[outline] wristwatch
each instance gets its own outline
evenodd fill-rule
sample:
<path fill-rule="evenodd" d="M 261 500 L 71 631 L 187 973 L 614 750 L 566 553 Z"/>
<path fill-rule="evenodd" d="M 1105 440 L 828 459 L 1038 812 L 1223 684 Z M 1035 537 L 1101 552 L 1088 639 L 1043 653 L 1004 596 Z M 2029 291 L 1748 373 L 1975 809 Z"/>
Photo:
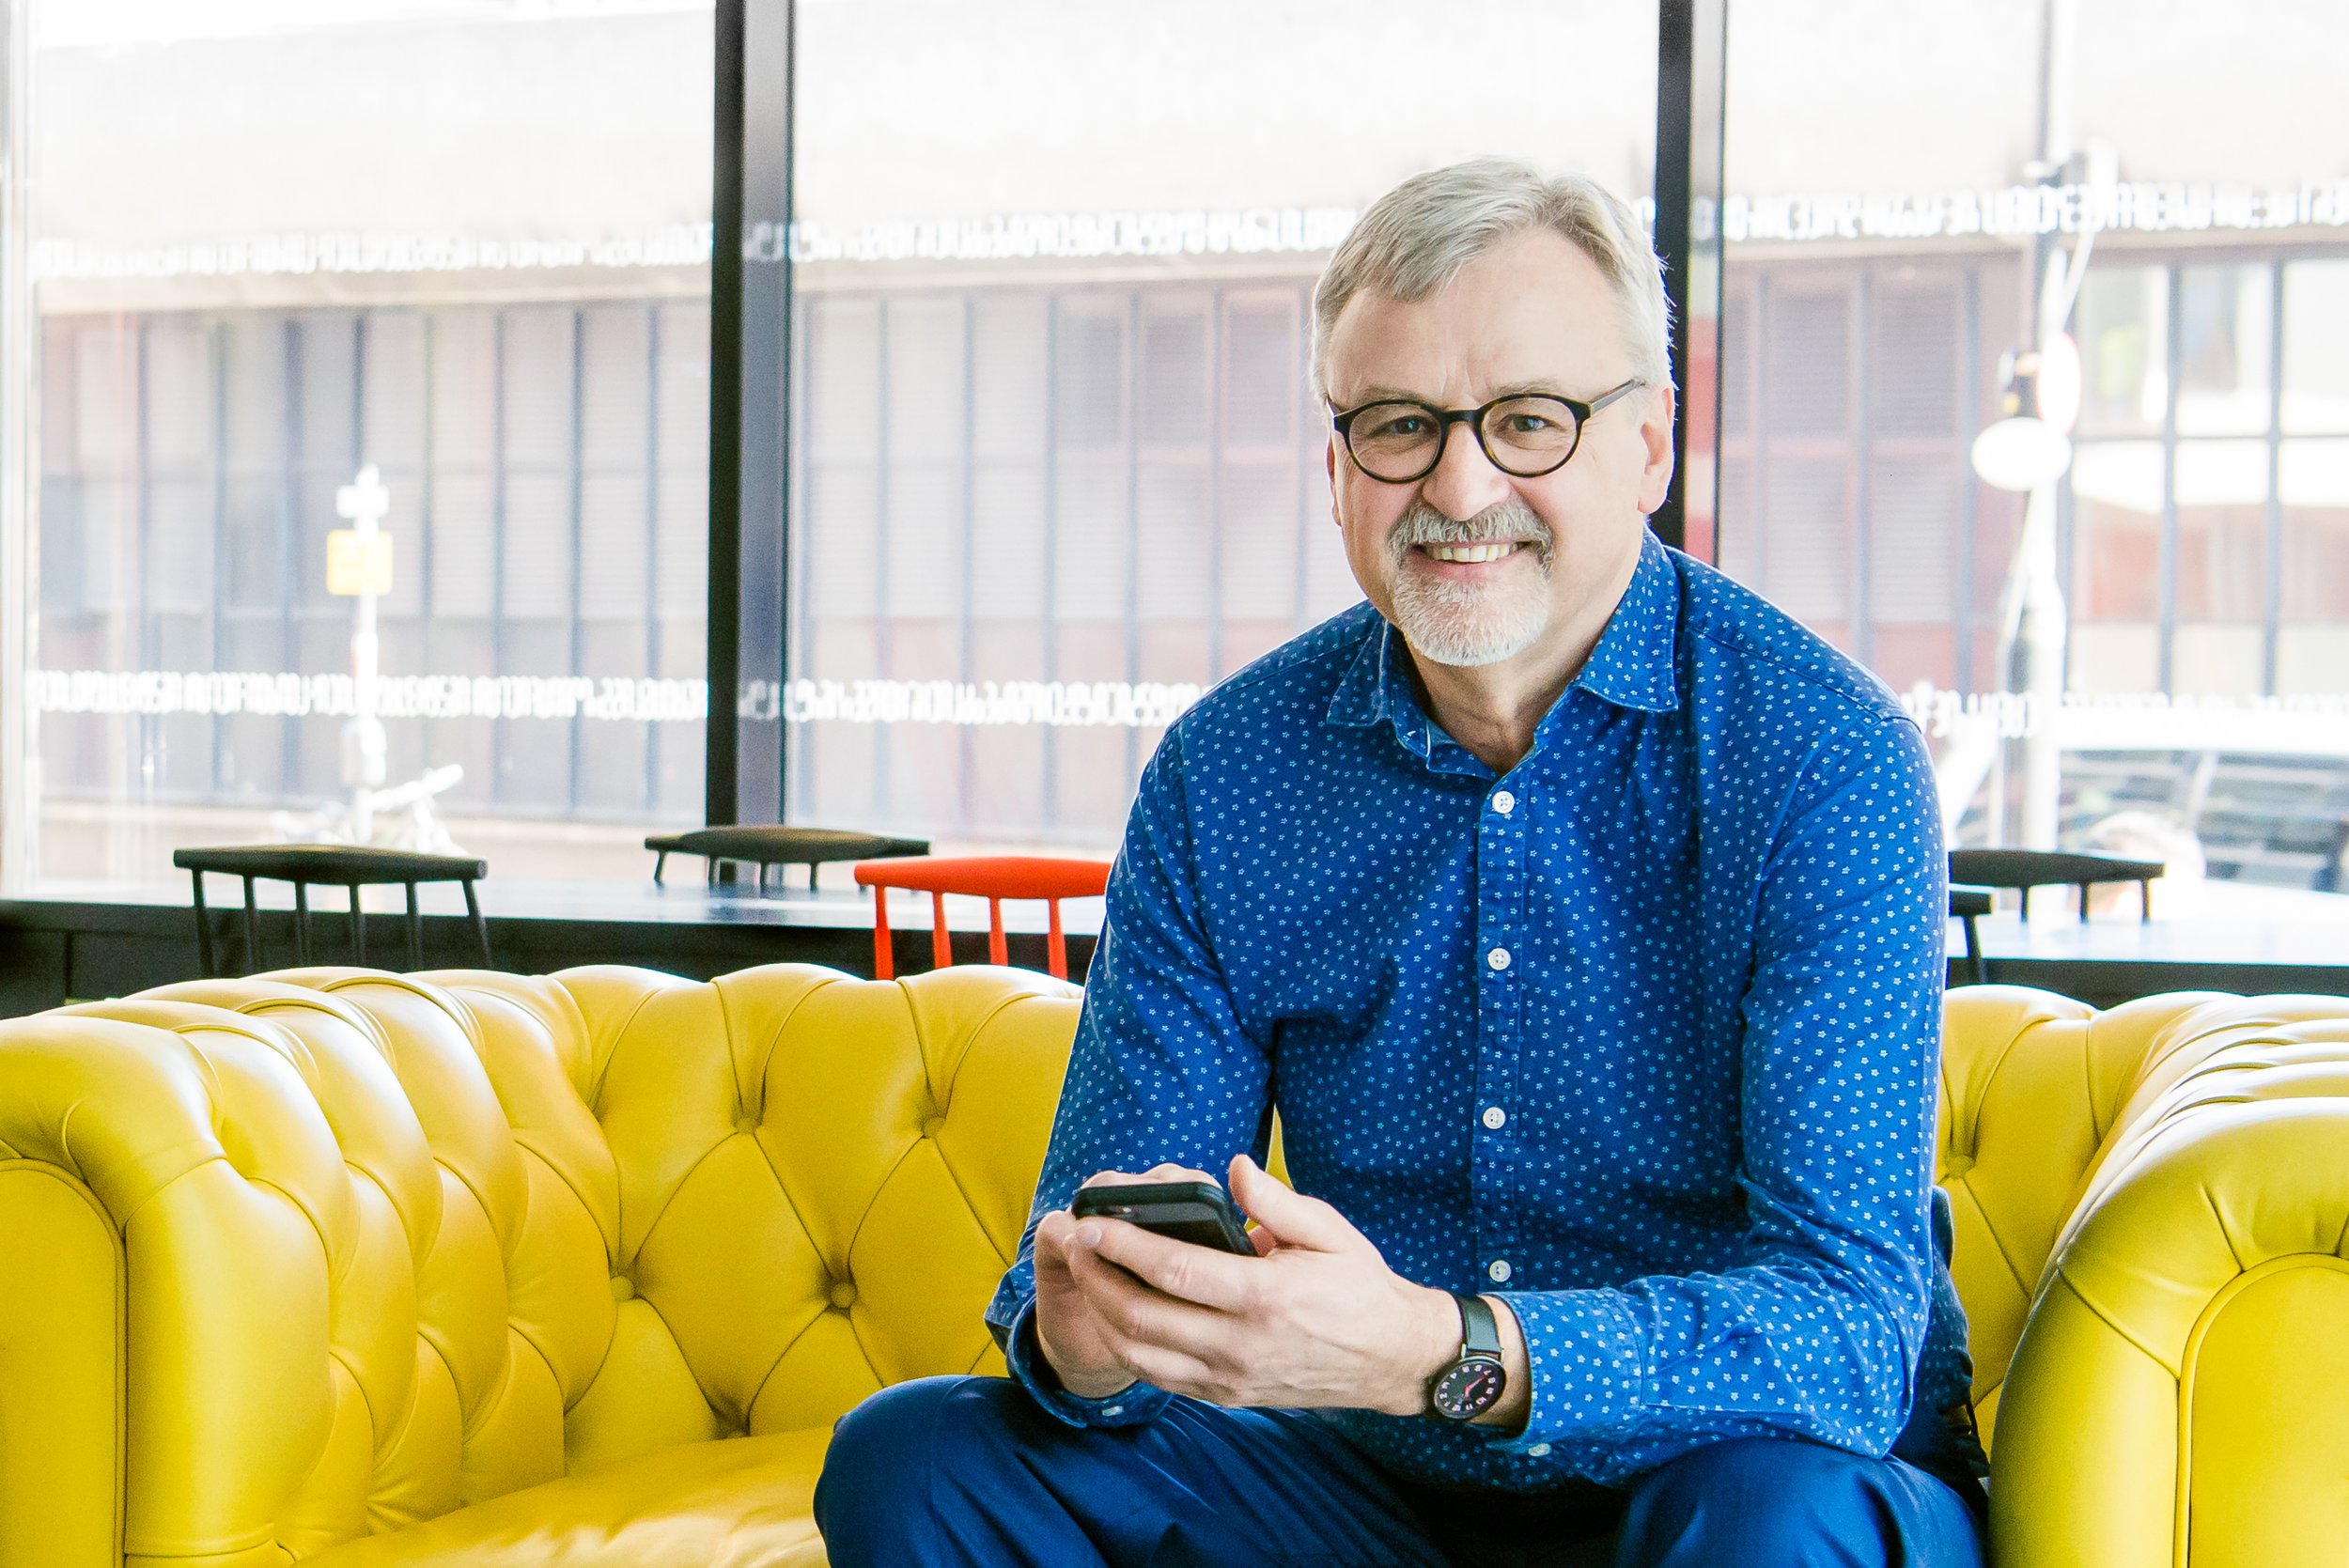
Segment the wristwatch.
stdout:
<path fill-rule="evenodd" d="M 1453 1294 L 1462 1320 L 1462 1343 L 1459 1354 L 1431 1378 L 1427 1389 L 1427 1415 L 1444 1421 L 1465 1423 L 1488 1410 L 1501 1400 L 1506 1386 L 1505 1369 L 1500 1354 L 1501 1347 L 1492 1307 L 1479 1296 Z"/>

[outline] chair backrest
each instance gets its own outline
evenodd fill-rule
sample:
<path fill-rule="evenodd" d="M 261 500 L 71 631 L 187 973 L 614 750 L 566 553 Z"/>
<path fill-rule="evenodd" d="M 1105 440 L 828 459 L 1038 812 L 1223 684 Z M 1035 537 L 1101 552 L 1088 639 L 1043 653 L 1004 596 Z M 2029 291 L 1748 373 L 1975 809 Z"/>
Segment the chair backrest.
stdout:
<path fill-rule="evenodd" d="M 858 864 L 853 873 L 858 883 L 875 889 L 875 967 L 878 979 L 894 976 L 894 955 L 887 909 L 887 890 L 897 889 L 929 893 L 933 906 L 932 949 L 934 964 L 942 969 L 953 963 L 943 901 L 945 894 L 979 896 L 989 900 L 989 963 L 1002 966 L 1008 962 L 1001 901 L 1011 898 L 1047 901 L 1049 909 L 1048 967 L 1054 978 L 1067 977 L 1066 944 L 1060 904 L 1064 898 L 1103 896 L 1111 869 L 1111 862 L 1050 857 L 932 857 Z"/>

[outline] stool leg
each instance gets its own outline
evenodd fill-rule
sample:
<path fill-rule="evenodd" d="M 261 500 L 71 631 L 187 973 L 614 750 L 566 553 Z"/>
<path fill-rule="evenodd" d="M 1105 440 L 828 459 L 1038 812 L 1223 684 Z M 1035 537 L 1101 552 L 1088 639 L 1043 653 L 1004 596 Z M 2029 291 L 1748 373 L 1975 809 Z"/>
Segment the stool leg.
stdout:
<path fill-rule="evenodd" d="M 356 883 L 349 888 L 351 932 L 351 944 L 355 964 L 362 968 L 366 967 L 366 950 L 362 900 L 363 888 Z"/>
<path fill-rule="evenodd" d="M 205 902 L 201 870 L 192 868 L 193 897 L 197 927 L 200 965 L 203 977 L 210 979 L 215 974 L 213 943 Z"/>
<path fill-rule="evenodd" d="M 808 887 L 811 893 L 817 891 L 818 887 L 818 862 L 810 862 L 808 866 L 809 877 Z"/>
<path fill-rule="evenodd" d="M 2084 882 L 2079 885 L 2079 918 L 2082 924 L 2089 922 L 2091 884 Z"/>
<path fill-rule="evenodd" d="M 490 970 L 495 967 L 486 923 L 477 900 L 474 880 L 466 877 L 461 882 L 469 915 L 481 951 L 483 967 Z"/>
<path fill-rule="evenodd" d="M 243 912 L 243 924 L 246 952 L 246 973 L 257 972 L 261 966 L 256 895 L 255 878 L 249 875 L 241 878 L 244 904 Z"/>
<path fill-rule="evenodd" d="M 2140 893 L 2140 924 L 2150 923 L 2150 910 L 2151 878 L 2146 878 L 2139 881 Z"/>
<path fill-rule="evenodd" d="M 661 883 L 668 855 L 668 851 L 658 851 L 656 860 L 655 879 L 657 886 Z"/>
<path fill-rule="evenodd" d="M 989 962 L 997 966 L 1006 966 L 1008 962 L 1006 942 L 1002 915 L 1002 904 L 1000 898 L 989 898 Z"/>
<path fill-rule="evenodd" d="M 308 966 L 311 962 L 309 910 L 306 896 L 306 884 L 297 881 L 293 885 L 297 914 L 296 918 L 297 961 L 302 966 Z"/>
<path fill-rule="evenodd" d="M 933 906 L 933 952 L 934 967 L 941 969 L 950 967 L 953 963 L 947 923 L 943 908 L 943 893 L 933 891 L 931 894 Z"/>
<path fill-rule="evenodd" d="M 1048 963 L 1049 972 L 1055 978 L 1067 979 L 1067 963 L 1064 930 L 1062 922 L 1060 900 L 1049 900 Z"/>
<path fill-rule="evenodd" d="M 1977 917 L 1969 915 L 1962 918 L 1966 939 L 1968 960 L 1972 984 L 1983 984 L 1986 978 L 1984 965 L 1980 944 Z"/>
<path fill-rule="evenodd" d="M 418 904 L 417 884 L 412 881 L 404 885 L 405 894 L 406 924 L 411 971 L 423 970 L 422 926 Z"/>
<path fill-rule="evenodd" d="M 757 894 L 762 898 L 767 896 L 771 867 L 769 862 L 763 862 L 758 863 Z"/>

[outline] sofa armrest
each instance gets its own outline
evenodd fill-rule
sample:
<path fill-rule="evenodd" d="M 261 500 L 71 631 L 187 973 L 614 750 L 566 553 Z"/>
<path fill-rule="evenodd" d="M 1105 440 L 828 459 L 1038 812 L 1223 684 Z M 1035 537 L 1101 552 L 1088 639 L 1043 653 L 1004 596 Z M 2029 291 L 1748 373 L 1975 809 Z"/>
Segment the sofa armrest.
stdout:
<path fill-rule="evenodd" d="M 2077 1214 L 2034 1304 L 2009 1374 L 1999 1424 L 1992 1486 L 1993 1557 L 2006 1568 L 2093 1563 L 2102 1568 L 2166 1568 L 2213 1548 L 2232 1561 L 2301 1561 L 2337 1551 L 2345 1527 L 2339 1477 L 2349 1463 L 2349 1045 L 2335 1061 L 2303 1048 L 2286 1062 L 2254 1049 L 2218 1066 L 2201 1094 L 2183 1096 Z"/>
<path fill-rule="evenodd" d="M 301 1533 L 307 1488 L 326 1459 L 338 1405 L 329 1351 L 328 1279 L 353 1234 L 351 1192 L 338 1148 L 283 1035 L 218 1010 L 187 1008 L 180 1028 L 52 1013 L 0 1024 L 0 1568 L 93 1568 L 140 1555 L 201 1557 L 213 1563 L 284 1562 Z"/>

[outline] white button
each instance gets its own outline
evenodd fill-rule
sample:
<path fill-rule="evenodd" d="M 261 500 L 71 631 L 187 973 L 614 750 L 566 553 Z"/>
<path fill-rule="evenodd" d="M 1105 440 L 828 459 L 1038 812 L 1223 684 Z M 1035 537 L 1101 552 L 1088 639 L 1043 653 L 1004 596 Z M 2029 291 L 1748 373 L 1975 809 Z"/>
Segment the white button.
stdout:
<path fill-rule="evenodd" d="M 1490 799 L 1490 804 L 1495 812 L 1505 816 L 1513 812 L 1516 801 L 1513 792 L 1503 789 L 1495 792 Z"/>
<path fill-rule="evenodd" d="M 1487 1271 L 1488 1277 L 1496 1282 L 1506 1282 L 1512 1276 L 1512 1265 L 1504 1259 L 1496 1259 L 1488 1265 Z"/>
<path fill-rule="evenodd" d="M 1487 953 L 1486 959 L 1489 967 L 1496 971 L 1507 970 L 1512 961 L 1511 953 L 1504 947 L 1496 946 Z"/>
<path fill-rule="evenodd" d="M 1123 1405 L 1106 1406 L 1102 1413 L 1106 1417 L 1113 1418 L 1125 1413 Z"/>
<path fill-rule="evenodd" d="M 1498 1130 L 1505 1125 L 1507 1118 L 1505 1110 L 1498 1106 L 1492 1106 L 1486 1109 L 1481 1117 L 1484 1127 Z"/>
<path fill-rule="evenodd" d="M 1532 1445 L 1526 1452 L 1528 1457 L 1540 1458 L 1548 1456 L 1551 1452 L 1551 1445 L 1546 1442 Z"/>

